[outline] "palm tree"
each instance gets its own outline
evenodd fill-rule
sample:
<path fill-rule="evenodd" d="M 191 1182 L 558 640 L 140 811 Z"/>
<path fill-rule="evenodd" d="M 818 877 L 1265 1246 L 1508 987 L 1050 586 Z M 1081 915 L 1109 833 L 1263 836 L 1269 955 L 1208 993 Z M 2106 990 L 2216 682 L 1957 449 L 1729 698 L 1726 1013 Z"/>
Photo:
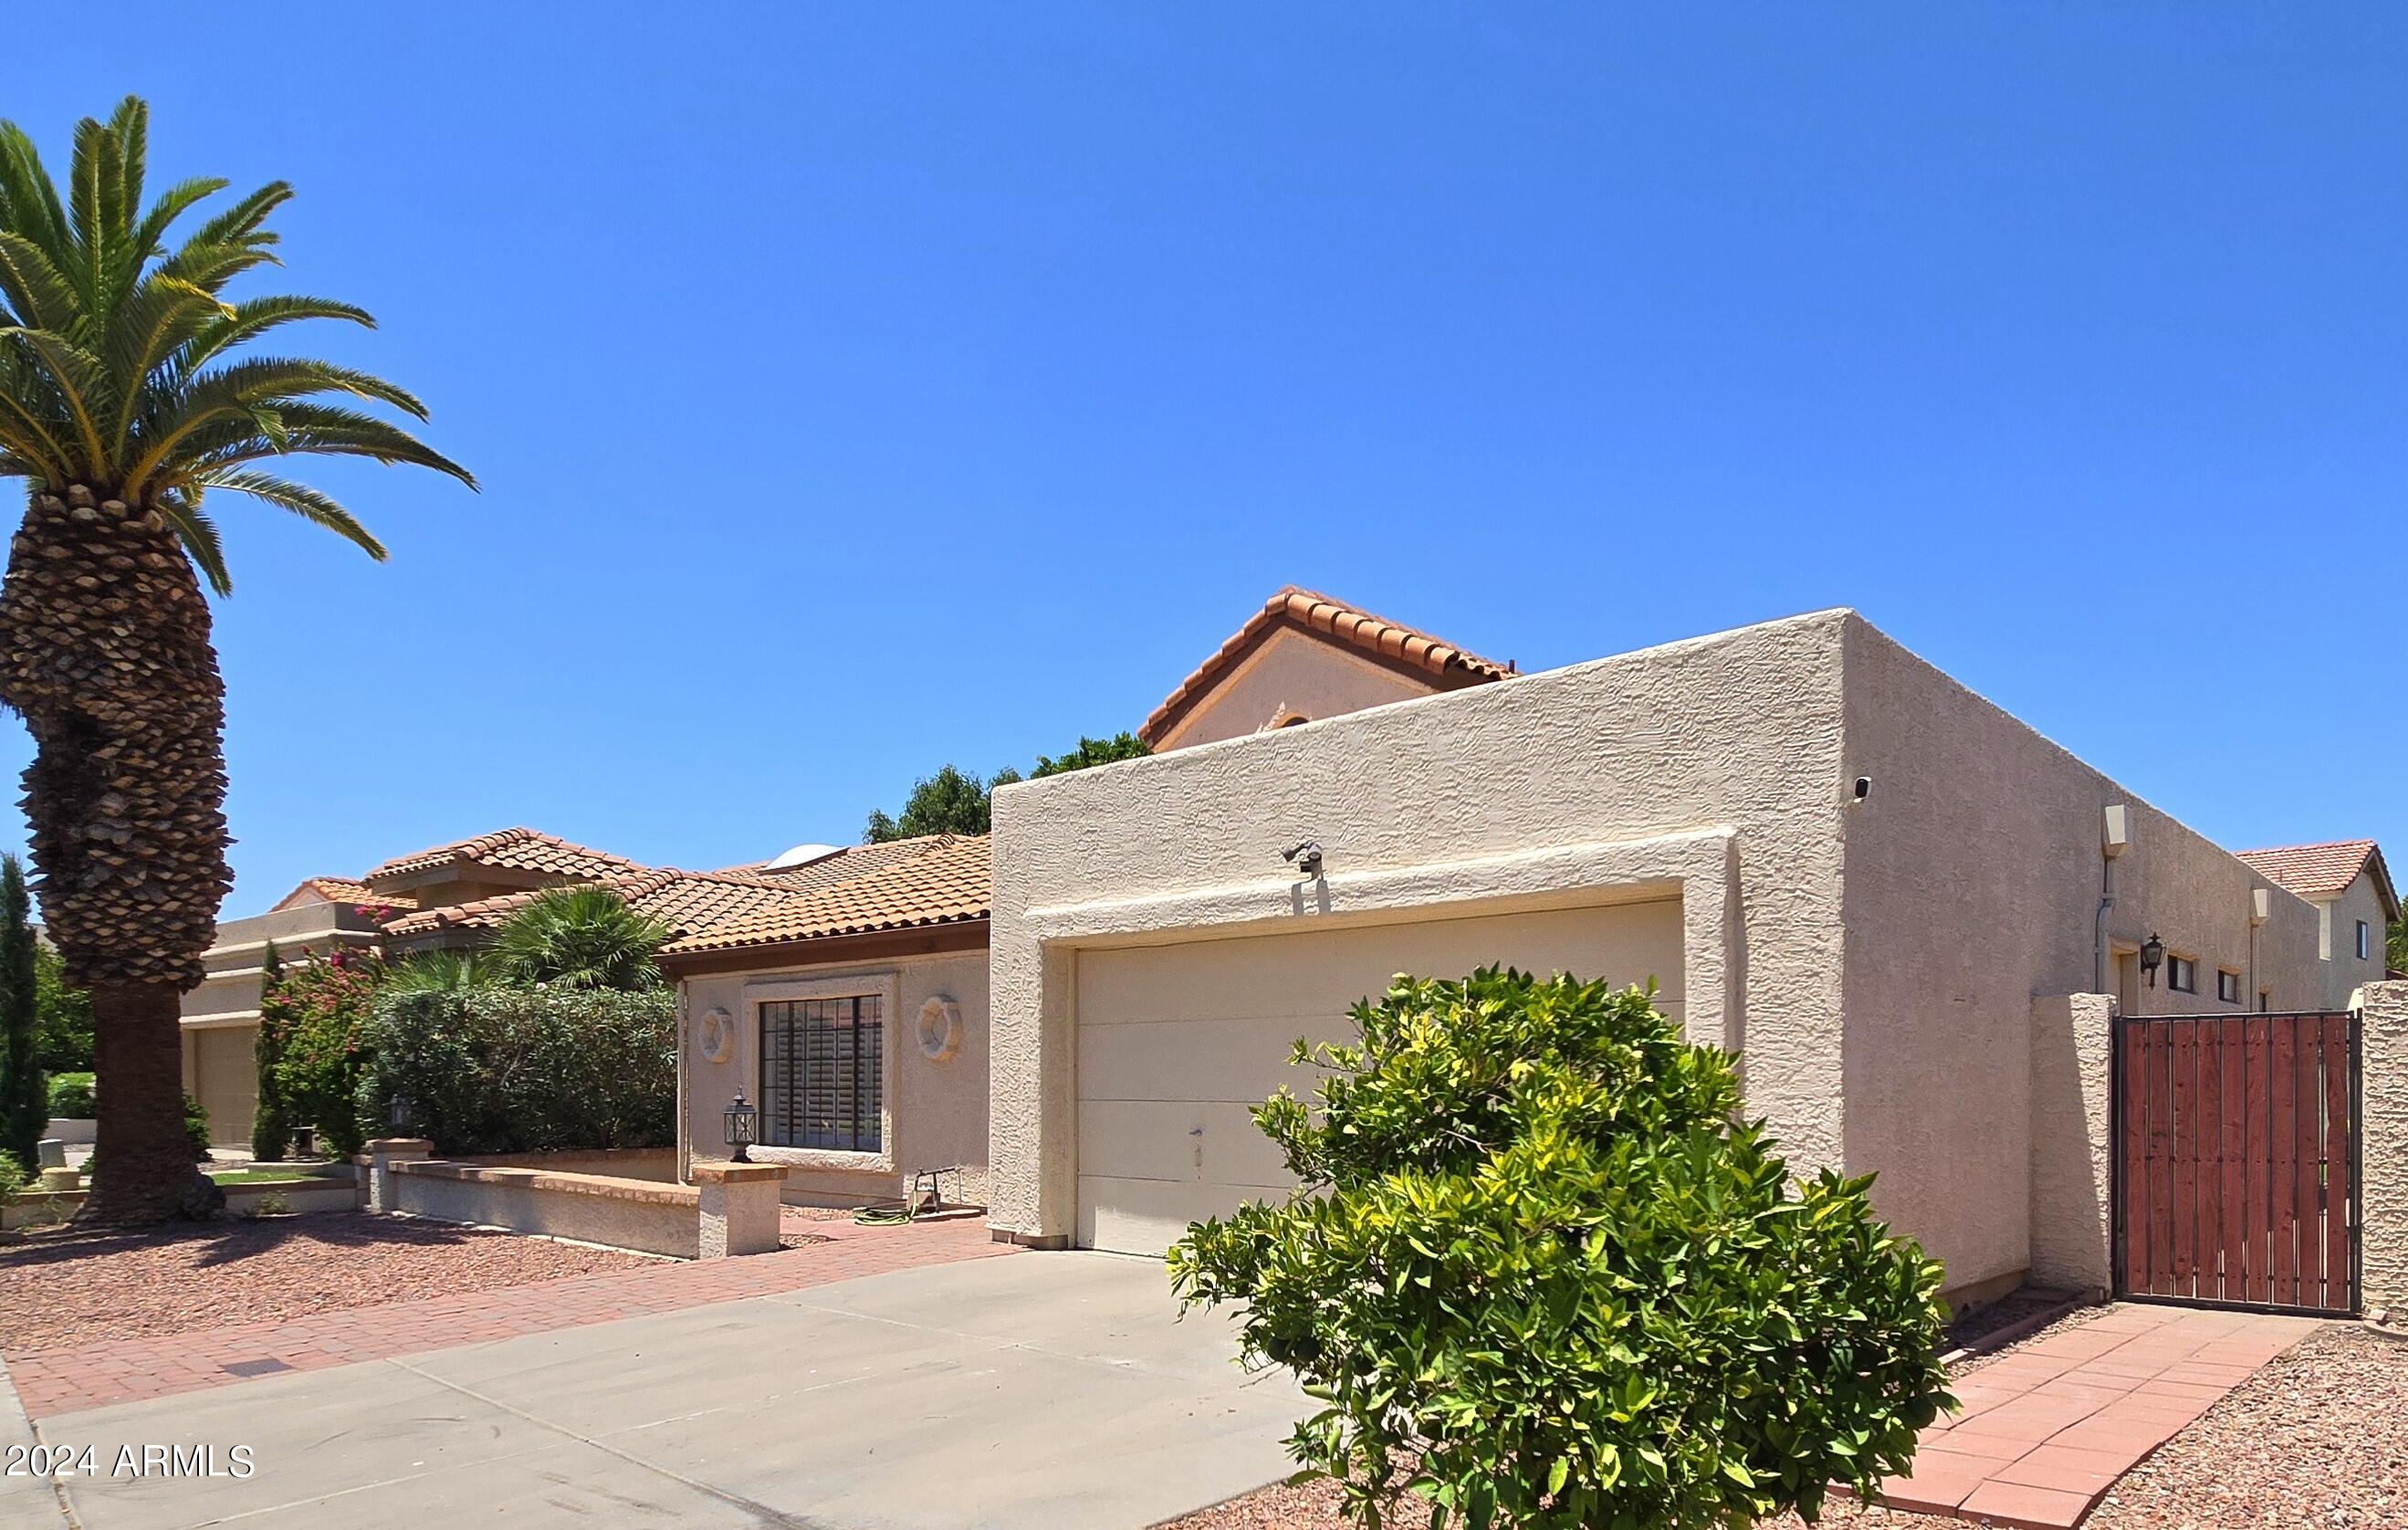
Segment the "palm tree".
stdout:
<path fill-rule="evenodd" d="M 260 465 L 301 453 L 344 455 L 430 467 L 475 486 L 467 471 L 351 400 L 389 406 L 423 419 L 420 402 L 390 382 L 325 361 L 236 354 L 267 333 L 301 320 L 373 321 L 351 305 L 303 296 L 222 297 L 230 280 L 276 260 L 267 218 L 293 192 L 276 181 L 231 204 L 170 249 L 169 228 L 227 182 L 187 179 L 143 207 L 147 107 L 129 96 L 108 121 L 79 123 L 64 198 L 23 131 L 0 122 L 0 474 L 28 479 L 29 504 L 0 587 L 0 702 L 22 715 L 38 751 L 23 779 L 40 905 L 70 984 L 91 988 L 96 1022 L 100 1174 L 81 1216 L 91 1222 L 142 1223 L 173 1214 L 198 1194 L 182 1121 L 179 997 L 200 979 L 218 907 L 227 888 L 222 687 L 200 578 L 222 596 L 231 589 L 219 538 L 202 506 L 208 490 L 246 494 L 328 528 L 381 560 L 383 547 L 332 498 Z"/>
<path fill-rule="evenodd" d="M 589 885 L 549 889 L 522 908 L 495 931 L 488 956 L 502 978 L 514 982 L 556 984 L 569 988 L 634 991 L 657 987 L 664 980 L 656 961 L 658 951 L 672 934 L 665 924 L 630 908 L 617 894 L 606 888 Z"/>

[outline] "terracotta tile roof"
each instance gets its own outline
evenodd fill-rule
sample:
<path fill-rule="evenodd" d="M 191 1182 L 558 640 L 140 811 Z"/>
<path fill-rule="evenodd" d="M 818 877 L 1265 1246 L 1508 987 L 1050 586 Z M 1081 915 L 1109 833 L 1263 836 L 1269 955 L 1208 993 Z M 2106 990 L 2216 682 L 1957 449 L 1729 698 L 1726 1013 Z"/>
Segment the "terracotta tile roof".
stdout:
<path fill-rule="evenodd" d="M 735 920 L 764 914 L 804 895 L 781 883 L 727 872 L 692 872 L 665 868 L 642 870 L 602 879 L 600 884 L 615 893 L 633 908 L 665 923 L 675 936 L 687 936 Z M 494 928 L 542 895 L 549 889 L 530 889 L 454 906 L 424 909 L 385 922 L 381 928 L 389 938 L 404 940 L 446 930 Z"/>
<path fill-rule="evenodd" d="M 2333 897 L 2345 890 L 2370 864 L 2387 915 L 2395 917 L 2400 907 L 2378 846 L 2372 840 L 2361 838 L 2322 843 L 2235 851 L 2237 857 L 2271 880 L 2305 898 Z"/>
<path fill-rule="evenodd" d="M 315 902 L 405 908 L 414 907 L 414 900 L 407 894 L 375 892 L 359 879 L 337 877 L 308 878 L 269 910 L 279 911 Z"/>
<path fill-rule="evenodd" d="M 1278 592 L 1152 712 L 1138 731 L 1139 737 L 1153 746 L 1273 627 L 1284 624 L 1328 636 L 1393 664 L 1421 671 L 1452 687 L 1501 679 L 1512 675 L 1512 667 L 1477 655 L 1423 632 L 1320 593 L 1290 585 Z"/>
<path fill-rule="evenodd" d="M 439 846 L 387 861 L 367 872 L 364 879 L 368 882 L 441 868 L 449 864 L 466 866 L 482 865 L 558 875 L 567 879 L 591 880 L 645 869 L 640 864 L 523 827 L 513 827 Z"/>
<path fill-rule="evenodd" d="M 839 885 L 796 894 L 792 902 L 671 942 L 664 951 L 666 955 L 786 944 L 834 937 L 957 923 L 987 919 L 991 904 L 991 862 L 987 836 L 939 836 L 893 844 L 922 846 L 921 852 Z"/>

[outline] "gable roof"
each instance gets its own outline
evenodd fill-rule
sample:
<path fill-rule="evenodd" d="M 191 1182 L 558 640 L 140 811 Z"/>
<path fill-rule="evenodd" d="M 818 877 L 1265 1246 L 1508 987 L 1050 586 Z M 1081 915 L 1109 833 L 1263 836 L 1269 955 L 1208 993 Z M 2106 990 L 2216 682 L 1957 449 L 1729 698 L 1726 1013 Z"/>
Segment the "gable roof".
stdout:
<path fill-rule="evenodd" d="M 408 894 L 395 892 L 378 893 L 360 879 L 337 877 L 315 877 L 307 879 L 270 908 L 272 913 L 315 902 L 399 908 L 414 908 L 414 901 Z"/>
<path fill-rule="evenodd" d="M 2400 903 L 2376 841 L 2364 838 L 2237 851 L 2235 856 L 2271 880 L 2305 898 L 2328 898 L 2346 891 L 2362 871 L 2371 870 L 2387 919 L 2399 917 Z"/>
<path fill-rule="evenodd" d="M 917 847 L 917 852 L 847 882 L 790 894 L 790 901 L 672 941 L 664 950 L 664 956 L 788 944 L 836 937 L 965 923 L 988 919 L 991 906 L 991 865 L 989 837 L 943 835 L 891 843 Z"/>
<path fill-rule="evenodd" d="M 1391 666 L 1424 675 L 1443 690 L 1505 679 L 1513 673 L 1512 667 L 1480 656 L 1423 632 L 1314 592 L 1290 584 L 1273 594 L 1222 647 L 1176 687 L 1138 729 L 1138 737 L 1153 747 L 1244 658 L 1277 628 L 1287 627 L 1337 642 Z"/>
<path fill-rule="evenodd" d="M 366 872 L 363 880 L 369 883 L 452 866 L 490 866 L 590 880 L 647 869 L 638 863 L 524 827 L 512 827 L 438 846 L 389 860 Z"/>

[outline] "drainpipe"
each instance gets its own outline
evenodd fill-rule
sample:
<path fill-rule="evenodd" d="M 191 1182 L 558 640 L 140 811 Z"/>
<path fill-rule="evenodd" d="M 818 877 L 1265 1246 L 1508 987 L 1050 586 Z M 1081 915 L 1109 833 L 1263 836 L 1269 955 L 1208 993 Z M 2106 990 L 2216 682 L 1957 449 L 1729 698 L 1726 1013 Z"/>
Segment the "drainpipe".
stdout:
<path fill-rule="evenodd" d="M 2126 808 L 2119 803 L 2102 808 L 2101 830 L 2102 876 L 2101 892 L 2094 921 L 2094 993 L 2110 994 L 2107 917 L 2115 905 L 2114 869 L 2117 858 L 2128 846 Z"/>

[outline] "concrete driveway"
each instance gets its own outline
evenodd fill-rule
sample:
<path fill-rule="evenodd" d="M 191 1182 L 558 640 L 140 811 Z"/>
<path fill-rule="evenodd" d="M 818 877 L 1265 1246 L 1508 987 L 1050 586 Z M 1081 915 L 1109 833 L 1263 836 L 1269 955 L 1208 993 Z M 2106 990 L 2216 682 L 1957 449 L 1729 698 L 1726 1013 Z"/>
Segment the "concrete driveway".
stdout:
<path fill-rule="evenodd" d="M 1308 1404 L 1283 1373 L 1247 1377 L 1235 1367 L 1231 1323 L 1206 1313 L 1178 1322 L 1158 1261 L 1054 1252 L 915 1269 L 769 1296 L 289 1376 L 60 1416 L 40 1426 L 45 1445 L 95 1448 L 104 1476 L 70 1480 L 68 1496 L 85 1530 L 150 1530 L 221 1523 L 270 1527 L 611 1526 L 789 1526 L 823 1530 L 966 1530 L 971 1526 L 1134 1529 L 1272 1481 L 1291 1468 L 1279 1443 Z M 222 1470 L 235 1446 L 248 1446 L 255 1466 L 249 1478 L 108 1477 L 121 1446 L 212 1446 Z"/>

